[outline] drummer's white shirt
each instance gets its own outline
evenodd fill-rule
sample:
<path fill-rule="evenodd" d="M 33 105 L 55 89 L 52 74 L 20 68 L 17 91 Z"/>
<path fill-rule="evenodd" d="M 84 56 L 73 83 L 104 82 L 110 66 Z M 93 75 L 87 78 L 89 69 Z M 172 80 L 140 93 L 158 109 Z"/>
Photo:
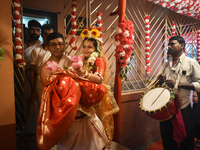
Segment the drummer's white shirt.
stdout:
<path fill-rule="evenodd" d="M 178 72 L 179 72 L 181 65 L 182 67 L 182 72 L 179 83 L 191 83 L 194 85 L 195 89 L 195 91 L 200 92 L 200 66 L 196 60 L 189 57 L 188 57 L 183 53 L 179 58 L 177 62 L 177 63 L 172 66 L 169 64 L 173 64 L 170 61 L 164 71 L 165 74 L 166 72 L 166 80 L 168 80 L 172 79 L 176 81 L 178 76 Z M 189 105 L 190 101 L 190 96 L 191 90 L 181 88 L 179 89 L 178 89 L 176 93 L 179 97 L 180 103 L 180 108 L 182 109 Z"/>

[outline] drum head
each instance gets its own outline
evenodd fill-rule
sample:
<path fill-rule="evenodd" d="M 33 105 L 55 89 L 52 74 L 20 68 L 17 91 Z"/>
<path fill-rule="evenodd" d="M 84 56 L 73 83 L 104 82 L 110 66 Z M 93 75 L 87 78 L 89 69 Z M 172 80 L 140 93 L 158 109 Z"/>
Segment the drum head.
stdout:
<path fill-rule="evenodd" d="M 149 111 L 154 111 L 162 108 L 169 102 L 170 98 L 170 91 L 168 89 L 161 87 L 157 87 L 159 88 L 152 89 L 145 94 L 142 100 L 142 102 L 141 106 L 144 110 Z"/>

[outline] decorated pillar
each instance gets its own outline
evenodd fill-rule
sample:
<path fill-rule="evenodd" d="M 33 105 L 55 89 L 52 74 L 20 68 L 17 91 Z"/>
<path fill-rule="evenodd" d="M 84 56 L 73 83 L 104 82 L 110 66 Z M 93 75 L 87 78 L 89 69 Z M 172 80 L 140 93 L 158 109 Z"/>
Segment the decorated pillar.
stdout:
<path fill-rule="evenodd" d="M 120 68 L 121 68 L 117 61 L 116 62 L 116 69 L 115 80 L 114 91 L 114 95 L 120 110 L 118 113 L 114 115 L 115 128 L 114 131 L 114 141 L 118 142 L 119 144 L 120 140 L 120 125 L 121 109 L 121 83 L 120 72 Z M 118 11 L 119 19 L 119 23 L 123 20 L 121 19 L 125 19 L 126 4 L 126 0 L 119 0 L 118 3 Z"/>

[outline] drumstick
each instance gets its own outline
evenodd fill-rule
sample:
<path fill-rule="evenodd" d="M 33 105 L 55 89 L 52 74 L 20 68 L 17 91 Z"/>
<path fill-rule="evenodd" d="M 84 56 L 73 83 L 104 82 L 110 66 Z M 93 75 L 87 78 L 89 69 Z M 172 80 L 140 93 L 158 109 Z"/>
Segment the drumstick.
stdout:
<path fill-rule="evenodd" d="M 150 86 L 152 87 L 157 84 L 160 80 L 159 78 L 154 84 L 153 82 L 153 85 Z M 166 71 L 163 75 L 164 77 L 166 75 Z M 150 85 L 146 88 L 148 89 L 148 88 Z"/>
<path fill-rule="evenodd" d="M 151 105 L 152 106 L 160 96 L 164 91 L 166 88 L 167 87 L 165 87 L 155 100 L 153 102 Z"/>

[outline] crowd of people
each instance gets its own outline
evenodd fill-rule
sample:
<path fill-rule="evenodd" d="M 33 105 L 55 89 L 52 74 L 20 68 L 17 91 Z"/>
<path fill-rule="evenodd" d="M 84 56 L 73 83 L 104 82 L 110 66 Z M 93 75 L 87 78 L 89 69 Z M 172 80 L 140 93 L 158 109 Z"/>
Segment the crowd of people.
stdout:
<path fill-rule="evenodd" d="M 91 33 L 83 36 L 83 40 L 81 52 L 82 56 L 69 56 L 65 54 L 65 41 L 62 34 L 55 32 L 53 28 L 49 23 L 42 26 L 37 20 L 31 20 L 28 24 L 28 37 L 25 42 L 25 58 L 26 62 L 25 75 L 25 98 L 27 105 L 27 134 L 36 134 L 38 147 L 41 149 L 49 149 L 56 144 L 58 150 L 74 149 L 89 150 L 100 150 L 110 148 L 114 131 L 114 127 L 113 114 L 117 113 L 119 109 L 112 94 L 109 81 L 110 78 L 108 61 L 103 46 L 103 42 L 95 35 Z M 170 119 L 160 122 L 160 129 L 164 150 L 190 150 L 194 149 L 194 145 L 199 148 L 200 146 L 200 121 L 199 117 L 200 111 L 200 93 L 200 67 L 197 61 L 184 55 L 185 41 L 181 36 L 174 36 L 169 39 L 168 48 L 168 52 L 169 60 L 165 66 L 163 73 L 159 75 L 159 80 L 164 82 L 170 87 L 175 89 L 178 110 L 176 114 Z M 190 97 L 191 89 L 193 92 L 194 105 L 191 109 Z M 96 113 L 96 108 L 99 108 L 99 114 Z M 43 42 L 39 40 L 41 34 Z M 92 30 L 96 32 L 100 32 L 96 29 Z M 194 136 L 198 139 L 194 142 Z M 88 34 L 91 29 L 87 29 Z M 175 130 L 179 129 L 178 133 Z M 77 65 L 72 65 L 74 63 Z"/>
<path fill-rule="evenodd" d="M 101 42 L 98 37 L 90 35 L 83 38 L 82 54 L 81 59 L 82 65 L 76 67 L 71 64 L 77 63 L 76 62 L 76 56 L 69 56 L 65 54 L 65 41 L 62 34 L 55 32 L 52 27 L 48 24 L 41 26 L 39 22 L 35 20 L 31 20 L 28 24 L 28 31 L 29 35 L 26 39 L 25 48 L 26 72 L 26 86 L 25 97 L 27 105 L 27 134 L 36 134 L 37 140 L 37 144 L 40 149 L 49 149 L 55 145 L 57 145 L 57 149 L 61 150 L 64 149 L 103 149 L 110 148 L 114 132 L 114 127 L 113 114 L 117 113 L 119 109 L 112 93 L 109 81 L 110 78 L 108 61 Z M 43 39 L 43 44 L 39 39 L 40 33 Z M 97 106 L 100 113 L 97 116 L 96 112 Z M 74 60 L 70 57 L 75 57 Z M 96 32 L 100 32 L 97 29 Z M 56 67 L 55 71 L 53 67 Z"/>

